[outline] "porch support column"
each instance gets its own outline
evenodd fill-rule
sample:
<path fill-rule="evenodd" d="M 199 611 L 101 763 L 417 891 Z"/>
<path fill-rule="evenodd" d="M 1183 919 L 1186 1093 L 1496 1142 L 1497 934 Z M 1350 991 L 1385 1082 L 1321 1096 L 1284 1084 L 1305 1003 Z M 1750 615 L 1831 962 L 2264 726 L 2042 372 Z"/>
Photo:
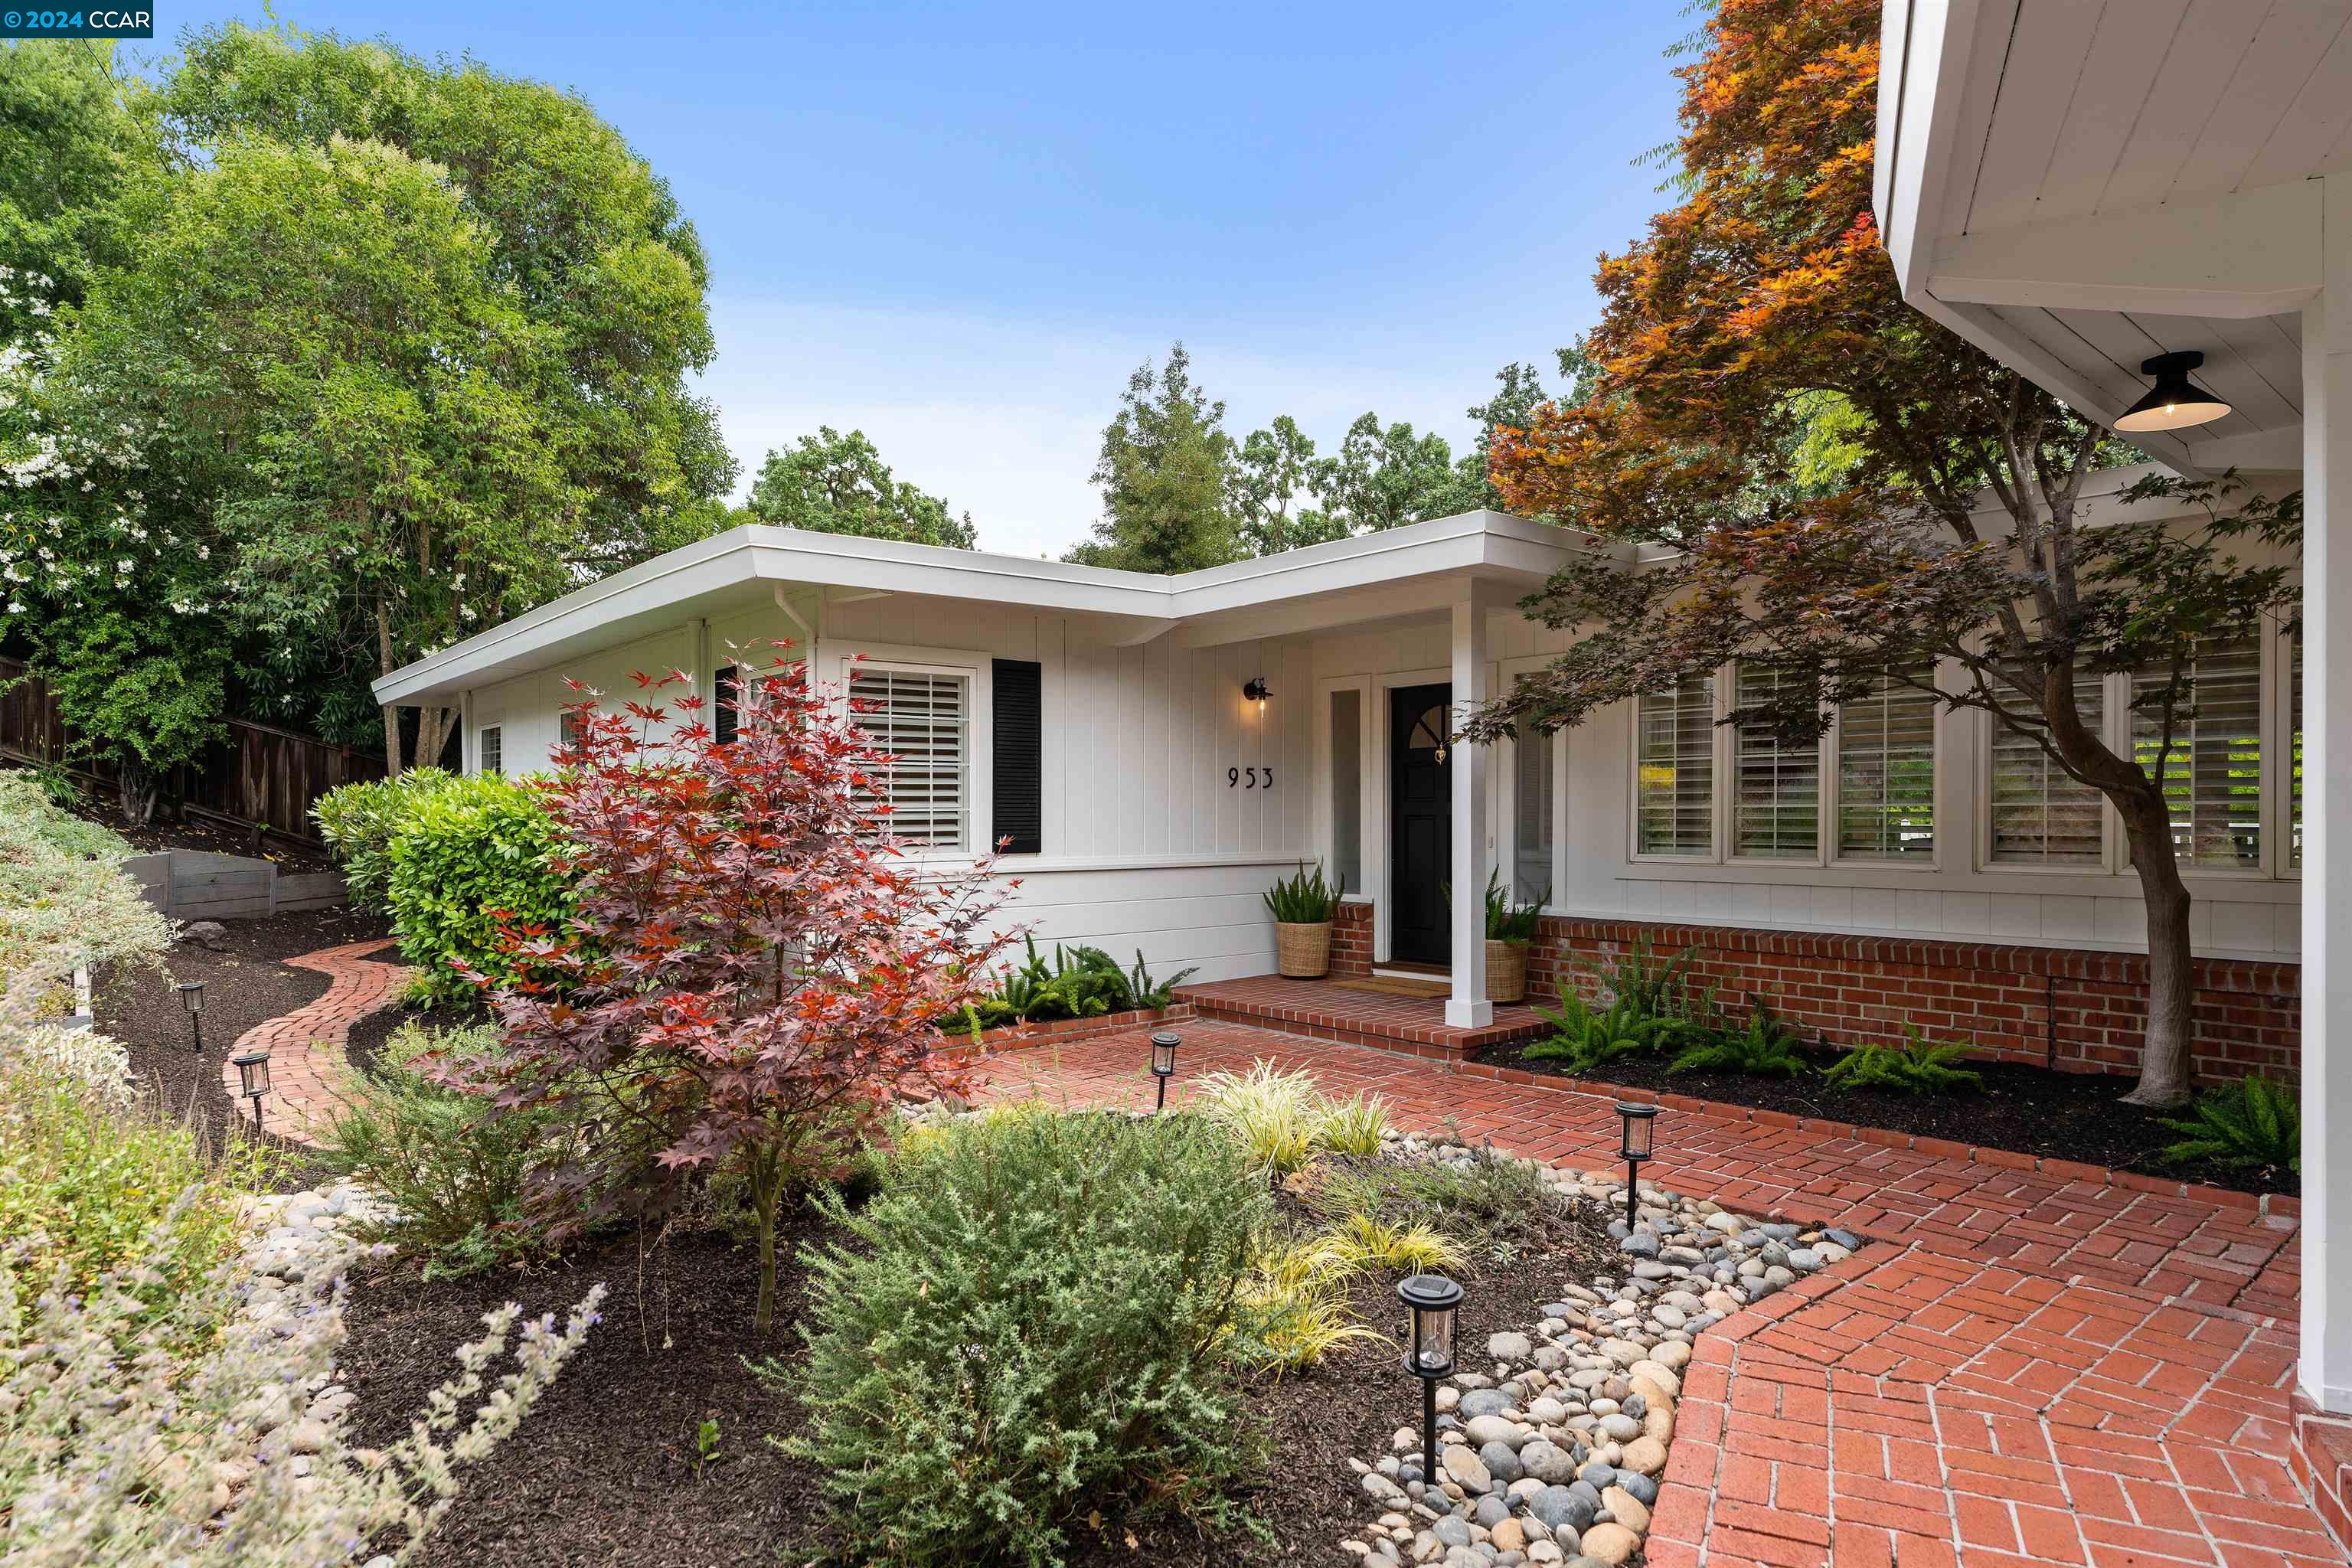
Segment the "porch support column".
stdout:
<path fill-rule="evenodd" d="M 1488 747 L 1449 742 L 1446 759 L 1451 801 L 1450 905 L 1449 909 L 1451 993 L 1444 1011 L 1450 1027 L 1475 1028 L 1491 1025 L 1494 1011 L 1486 986 L 1484 893 L 1488 838 Z M 1465 582 L 1452 605 L 1451 698 L 1457 719 L 1488 700 L 1485 608 L 1473 582 Z"/>
<path fill-rule="evenodd" d="M 2302 890 L 2302 1147 L 2300 1387 L 2323 1410 L 2352 1414 L 2352 829 L 2338 835 L 2336 825 L 2352 820 L 2352 671 L 2343 661 L 2352 660 L 2352 177 L 2329 175 L 2324 180 L 2324 293 L 2302 313 L 2306 531 L 2304 545 L 2304 876 Z M 2338 477 L 2346 482 L 2346 495 L 2334 494 Z"/>

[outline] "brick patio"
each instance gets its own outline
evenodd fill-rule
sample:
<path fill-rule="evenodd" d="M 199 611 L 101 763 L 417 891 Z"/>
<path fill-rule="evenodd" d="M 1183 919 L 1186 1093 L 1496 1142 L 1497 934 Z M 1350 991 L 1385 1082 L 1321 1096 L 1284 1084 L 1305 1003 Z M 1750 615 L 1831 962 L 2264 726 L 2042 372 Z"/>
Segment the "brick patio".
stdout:
<path fill-rule="evenodd" d="M 373 961 L 370 956 L 394 945 L 390 939 L 377 939 L 320 950 L 285 960 L 287 964 L 329 974 L 329 989 L 312 1003 L 249 1028 L 232 1046 L 229 1057 L 262 1048 L 270 1052 L 271 1091 L 262 1103 L 267 1130 L 300 1143 L 313 1143 L 345 1102 L 340 1089 L 349 1069 L 344 1049 L 353 1022 L 394 1002 L 407 981 L 409 970 L 398 964 Z M 250 1104 L 240 1098 L 239 1070 L 226 1058 L 222 1065 L 223 1085 L 235 1102 L 249 1113 Z"/>
<path fill-rule="evenodd" d="M 2079 1564 L 2091 1568 L 2315 1568 L 2347 1560 L 2296 1489 L 2286 1461 L 2297 1289 L 2294 1205 L 2227 1194 L 2147 1192 L 2062 1161 L 1972 1159 L 1946 1144 L 1910 1148 L 1679 1108 L 1659 1118 L 1659 1158 L 1644 1176 L 1755 1215 L 1777 1212 L 1859 1230 L 1882 1244 L 1720 1324 L 1699 1342 L 1648 1550 L 1654 1568 L 1941 1568 Z M 1619 1122 L 1606 1100 L 1539 1084 L 1511 1083 L 1381 1049 L 1304 1038 L 1206 1017 L 1186 1026 L 1172 1104 L 1200 1075 L 1266 1058 L 1315 1072 L 1330 1093 L 1381 1092 L 1404 1124 L 1431 1129 L 1451 1120 L 1465 1135 L 1577 1168 L 1612 1164 Z M 991 1092 L 1084 1103 L 1150 1104 L 1146 1037 L 1134 1031 L 1007 1053 L 988 1063 Z"/>

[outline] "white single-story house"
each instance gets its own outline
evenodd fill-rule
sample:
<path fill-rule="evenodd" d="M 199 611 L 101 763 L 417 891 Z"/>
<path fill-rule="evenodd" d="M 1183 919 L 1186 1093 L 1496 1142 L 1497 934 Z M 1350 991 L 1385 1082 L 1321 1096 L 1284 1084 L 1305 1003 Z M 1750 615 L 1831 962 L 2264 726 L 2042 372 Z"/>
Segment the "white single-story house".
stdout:
<path fill-rule="evenodd" d="M 2305 752 L 2305 829 L 2284 871 L 2301 875 L 2303 898 L 2280 900 L 2273 942 L 2299 957 L 2302 1127 L 2301 1342 L 2293 1452 L 2297 1476 L 2343 1529 L 2347 1477 L 2319 1457 L 2317 1426 L 2352 1426 L 2352 773 L 2337 754 L 2352 744 L 2352 688 L 2341 653 L 2352 632 L 2352 503 L 2337 504 L 2336 478 L 2352 473 L 2352 13 L 2343 0 L 2157 0 L 2100 6 L 2066 0 L 1917 0 L 1885 7 L 1874 206 L 1906 301 L 2093 417 L 2111 422 L 2150 388 L 2147 361 L 2162 353 L 2201 353 L 2195 378 L 2229 407 L 2221 419 L 2135 439 L 2180 473 L 2284 469 L 2305 494 L 2304 644 L 2289 697 Z"/>
<path fill-rule="evenodd" d="M 1987 725 L 1902 689 L 1848 710 L 1817 750 L 1718 726 L 1740 677 L 1729 669 L 1517 746 L 1449 746 L 1450 714 L 1544 664 L 1570 637 L 1528 620 L 1517 604 L 1588 539 L 1556 527 L 1479 511 L 1202 572 L 1166 577 L 761 526 L 740 527 L 604 580 L 382 678 L 383 702 L 462 707 L 466 766 L 527 772 L 557 748 L 568 676 L 622 700 L 634 672 L 685 671 L 710 691 L 736 656 L 765 661 L 782 638 L 874 707 L 866 721 L 906 762 L 892 781 L 895 828 L 958 860 L 1009 837 L 1003 869 L 1024 879 L 1014 908 L 1044 941 L 1085 942 L 1212 980 L 1271 972 L 1275 954 L 1261 891 L 1301 861 L 1320 861 L 1370 912 L 1370 961 L 1449 973 L 1448 1025 L 1475 1029 L 1491 1018 L 1481 963 L 1451 961 L 1484 950 L 1476 900 L 1448 909 L 1447 887 L 1483 887 L 1491 869 L 1558 917 L 2124 952 L 2143 946 L 2140 902 L 2111 809 Z M 2299 932 L 2296 806 L 2285 739 L 2297 728 L 2294 648 L 2273 639 L 2222 652 L 2200 719 L 2183 826 L 2200 952 L 2216 960 L 2293 960 Z M 2111 724 L 2129 726 L 2127 677 L 2105 700 Z M 2095 511 L 2134 474 L 2098 475 Z"/>

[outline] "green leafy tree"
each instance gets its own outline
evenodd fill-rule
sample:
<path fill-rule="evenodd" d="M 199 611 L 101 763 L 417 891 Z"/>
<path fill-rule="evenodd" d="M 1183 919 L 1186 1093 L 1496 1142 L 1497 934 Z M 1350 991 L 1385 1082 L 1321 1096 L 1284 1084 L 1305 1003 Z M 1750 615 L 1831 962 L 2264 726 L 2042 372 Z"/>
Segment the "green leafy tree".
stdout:
<path fill-rule="evenodd" d="M 955 516 L 947 501 L 895 478 L 869 439 L 858 429 L 845 435 L 822 426 L 817 435 L 799 437 L 793 447 L 771 449 L 755 480 L 746 508 L 755 521 L 783 526 L 963 549 L 975 548 L 975 533 L 969 513 Z"/>
<path fill-rule="evenodd" d="M 1293 510 L 1299 496 L 1305 493 L 1315 459 L 1315 445 L 1290 416 L 1280 416 L 1266 428 L 1252 432 L 1239 447 L 1229 469 L 1227 502 L 1245 549 L 1253 555 L 1266 555 L 1345 537 L 1345 530 L 1327 513 L 1316 509 Z"/>
<path fill-rule="evenodd" d="M 2093 526 L 2082 487 L 2092 470 L 2121 455 L 2115 437 L 1906 304 L 1871 215 L 1880 11 L 1877 0 L 1717 0 L 1685 70 L 1677 204 L 1597 274 L 1605 310 L 1588 346 L 1600 375 L 1574 404 L 1545 405 L 1495 441 L 1493 476 L 1518 511 L 1565 518 L 1649 558 L 1633 573 L 1597 554 L 1567 566 L 1546 589 L 1538 617 L 1578 634 L 1569 652 L 1465 726 L 1473 741 L 1576 723 L 1602 708 L 1742 659 L 1775 667 L 1772 694 L 1726 715 L 1801 743 L 1819 739 L 1836 707 L 1891 683 L 1987 721 L 2115 808 L 2142 894 L 2148 936 L 2147 1027 L 2133 1102 L 2172 1106 L 2188 1099 L 2193 990 L 2189 894 L 2176 841 L 2215 830 L 2182 823 L 2200 648 L 2294 629 L 2301 498 L 2251 495 L 2234 481 L 2144 480 L 2126 499 L 2160 497 L 2196 521 Z M 2110 744 L 2079 683 L 2130 673 L 2133 742 Z"/>
<path fill-rule="evenodd" d="M 1189 355 L 1179 342 L 1158 369 L 1149 360 L 1131 375 L 1118 414 L 1106 430 L 1093 479 L 1103 492 L 1103 517 L 1094 525 L 1094 538 L 1076 546 L 1065 559 L 1084 564 L 1149 573 L 1177 573 L 1228 563 L 1248 554 L 1227 499 L 1234 443 L 1223 427 L 1224 405 L 1212 400 L 1192 379 Z"/>
<path fill-rule="evenodd" d="M 374 317 L 257 247 L 228 252 L 196 273 L 262 340 L 193 342 L 168 369 L 235 398 L 196 424 L 271 423 L 303 402 L 322 449 L 279 444 L 256 488 L 227 486 L 212 464 L 192 478 L 247 559 L 242 595 L 265 638 L 314 639 L 339 653 L 331 671 L 352 683 L 709 530 L 735 473 L 709 405 L 688 392 L 684 377 L 711 360 L 705 253 L 664 180 L 578 96 L 462 61 L 425 60 L 388 46 L 231 23 L 186 37 L 183 59 L 148 103 L 194 190 L 212 167 L 277 146 L 320 158 L 352 208 L 345 236 L 412 283 L 439 273 L 449 299 L 396 298 L 390 280 L 357 277 L 325 211 L 310 233 L 286 237 L 360 290 Z M 416 729 L 415 755 L 432 761 L 456 714 L 427 709 Z M 390 173 L 401 164 L 429 171 L 446 196 L 427 201 Z M 260 215 L 219 226 L 231 243 L 272 239 Z M 305 671 L 282 670 L 276 694 L 297 703 Z M 425 240 L 429 260 L 410 260 L 394 234 Z M 404 763 L 401 728 L 386 723 L 387 760 Z M 482 337 L 442 339 L 423 361 L 414 353 L 449 327 Z M 312 378 L 322 351 L 334 363 L 314 390 L 287 384 Z M 151 249 L 142 272 L 160 286 Z"/>

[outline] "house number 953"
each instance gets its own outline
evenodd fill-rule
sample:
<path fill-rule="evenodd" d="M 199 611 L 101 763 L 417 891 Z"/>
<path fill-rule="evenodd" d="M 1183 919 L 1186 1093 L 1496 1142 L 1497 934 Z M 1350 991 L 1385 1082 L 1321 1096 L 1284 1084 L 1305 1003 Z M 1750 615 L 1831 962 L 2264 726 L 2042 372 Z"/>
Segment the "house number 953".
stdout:
<path fill-rule="evenodd" d="M 1227 767 L 1228 788 L 1273 788 L 1276 772 L 1272 766 L 1251 766 L 1247 767 Z"/>

